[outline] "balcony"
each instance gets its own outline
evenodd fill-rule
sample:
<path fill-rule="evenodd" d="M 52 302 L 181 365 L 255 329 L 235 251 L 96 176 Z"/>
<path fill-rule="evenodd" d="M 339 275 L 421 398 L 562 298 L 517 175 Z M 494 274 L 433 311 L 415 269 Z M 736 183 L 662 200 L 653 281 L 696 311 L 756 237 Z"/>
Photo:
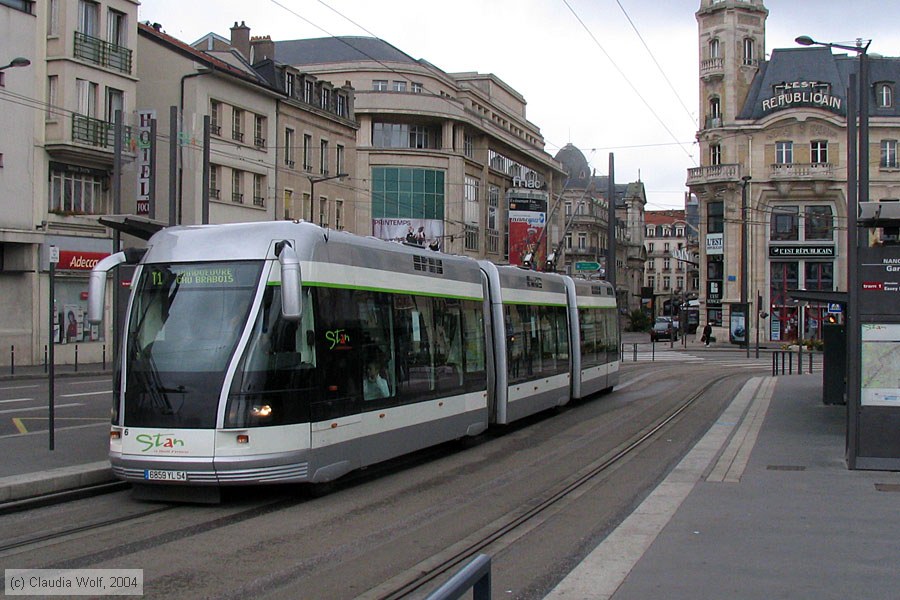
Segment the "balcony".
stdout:
<path fill-rule="evenodd" d="M 73 114 L 72 119 L 72 137 L 73 141 L 84 143 L 95 147 L 113 150 L 115 143 L 115 128 L 114 124 L 101 120 L 77 114 Z M 123 126 L 123 148 L 127 148 L 125 142 L 130 136 L 131 127 Z"/>
<path fill-rule="evenodd" d="M 770 178 L 774 180 L 830 180 L 834 179 L 834 165 L 831 163 L 776 163 L 770 165 L 769 172 Z"/>
<path fill-rule="evenodd" d="M 265 205 L 265 198 L 261 196 L 254 196 L 253 199 L 253 205 L 259 207 L 264 207 Z"/>
<path fill-rule="evenodd" d="M 706 79 L 716 77 L 724 77 L 724 63 L 723 59 L 719 57 L 719 58 L 706 59 L 701 61 L 700 70 L 700 77 Z"/>
<path fill-rule="evenodd" d="M 232 192 L 232 202 L 237 203 L 243 204 L 243 193 L 236 192 Z"/>
<path fill-rule="evenodd" d="M 216 188 L 210 188 L 209 193 L 209 195 L 210 199 L 214 199 L 219 200 L 221 197 L 221 190 Z"/>
<path fill-rule="evenodd" d="M 721 128 L 723 125 L 723 119 L 720 117 L 706 117 L 705 122 L 705 129 L 710 129 Z"/>
<path fill-rule="evenodd" d="M 75 31 L 74 56 L 100 66 L 116 70 L 123 73 L 131 74 L 132 64 L 132 49 L 116 45 L 86 34 Z"/>
<path fill-rule="evenodd" d="M 589 246 L 581 247 L 573 246 L 573 247 L 565 249 L 566 254 L 575 257 L 575 256 L 584 257 L 590 257 L 596 259 L 599 255 L 599 248 L 595 246 Z"/>
<path fill-rule="evenodd" d="M 687 186 L 698 185 L 714 182 L 738 182 L 740 179 L 740 164 L 723 164 L 701 167 L 689 168 L 688 173 Z"/>

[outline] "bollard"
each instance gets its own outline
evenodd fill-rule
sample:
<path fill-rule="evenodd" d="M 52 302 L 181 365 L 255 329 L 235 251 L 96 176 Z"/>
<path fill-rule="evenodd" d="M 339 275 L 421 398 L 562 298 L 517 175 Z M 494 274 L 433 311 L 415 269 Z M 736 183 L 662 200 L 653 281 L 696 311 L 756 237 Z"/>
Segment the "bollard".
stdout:
<path fill-rule="evenodd" d="M 793 353 L 789 352 L 788 353 L 788 358 L 789 374 L 793 375 Z"/>
<path fill-rule="evenodd" d="M 106 344 L 103 344 L 102 349 L 102 370 L 105 371 L 106 367 Z"/>
<path fill-rule="evenodd" d="M 78 370 L 78 353 L 79 347 L 76 343 L 75 347 L 74 356 L 74 369 L 76 373 Z"/>
<path fill-rule="evenodd" d="M 638 350 L 638 344 L 634 342 L 633 347 L 633 362 L 637 362 Z"/>
<path fill-rule="evenodd" d="M 48 349 L 47 345 L 44 345 L 44 352 L 43 365 L 44 373 L 47 373 L 48 369 Z"/>
<path fill-rule="evenodd" d="M 14 376 L 14 360 L 15 354 L 14 349 L 14 345 L 11 345 L 11 349 L 10 370 L 10 374 Z"/>
<path fill-rule="evenodd" d="M 798 344 L 798 375 L 802 375 L 803 367 L 803 345 L 802 340 Z"/>
<path fill-rule="evenodd" d="M 811 352 L 807 355 L 809 355 L 809 374 L 813 374 L 813 353 Z"/>

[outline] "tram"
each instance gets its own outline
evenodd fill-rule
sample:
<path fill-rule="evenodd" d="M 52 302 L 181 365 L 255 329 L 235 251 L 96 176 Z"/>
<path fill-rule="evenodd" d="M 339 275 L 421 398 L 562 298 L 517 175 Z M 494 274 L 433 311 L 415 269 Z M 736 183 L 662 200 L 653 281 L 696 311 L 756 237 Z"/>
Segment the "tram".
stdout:
<path fill-rule="evenodd" d="M 146 250 L 119 252 L 99 262 L 90 276 L 88 320 L 98 324 L 103 318 L 107 272 L 121 263 L 136 265 L 115 378 L 110 437 L 110 460 L 114 475 L 141 488 L 167 491 L 192 490 L 183 497 L 195 500 L 198 488 L 215 502 L 219 486 L 295 482 L 330 482 L 353 470 L 432 445 L 469 436 L 613 387 L 618 381 L 619 329 L 613 289 L 607 282 L 584 281 L 440 253 L 420 247 L 324 229 L 308 222 L 277 222 L 168 227 L 150 237 Z"/>

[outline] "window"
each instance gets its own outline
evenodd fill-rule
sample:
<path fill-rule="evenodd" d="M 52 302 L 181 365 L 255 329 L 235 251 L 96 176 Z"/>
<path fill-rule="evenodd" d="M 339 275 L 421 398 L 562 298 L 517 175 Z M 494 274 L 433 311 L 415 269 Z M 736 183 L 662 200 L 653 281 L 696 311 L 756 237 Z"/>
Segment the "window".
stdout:
<path fill-rule="evenodd" d="M 242 172 L 236 169 L 232 171 L 232 201 L 236 203 L 243 203 L 243 193 L 242 189 L 243 185 L 243 179 Z"/>
<path fill-rule="evenodd" d="M 388 91 L 388 80 L 373 80 L 373 91 Z"/>
<path fill-rule="evenodd" d="M 655 275 L 650 275 L 647 277 L 648 287 L 656 289 L 656 279 Z"/>
<path fill-rule="evenodd" d="M 585 250 L 587 247 L 587 234 L 579 231 L 578 236 L 577 246 L 579 250 Z"/>
<path fill-rule="evenodd" d="M 465 212 L 464 218 L 466 223 L 472 225 L 480 225 L 479 195 L 478 193 L 480 180 L 470 176 L 466 176 L 464 184 Z"/>
<path fill-rule="evenodd" d="M 709 41 L 708 48 L 709 54 L 709 58 L 712 59 L 720 58 L 720 44 L 718 38 L 714 38 Z"/>
<path fill-rule="evenodd" d="M 284 71 L 284 88 L 285 94 L 289 97 L 293 97 L 294 91 L 295 78 L 294 74 L 288 71 Z"/>
<path fill-rule="evenodd" d="M 670 289 L 671 285 L 671 277 L 667 275 L 663 276 L 662 283 L 662 289 L 666 290 Z"/>
<path fill-rule="evenodd" d="M 124 93 L 120 90 L 108 88 L 106 90 L 107 101 L 106 112 L 106 121 L 113 124 L 115 120 L 116 111 L 121 111 L 123 123 L 127 117 L 124 113 Z"/>
<path fill-rule="evenodd" d="M 286 127 L 284 135 L 284 140 L 285 150 L 284 154 L 285 165 L 292 169 L 295 165 L 294 152 L 294 130 Z"/>
<path fill-rule="evenodd" d="M 319 203 L 319 219 L 318 224 L 322 227 L 328 227 L 328 217 L 329 213 L 328 200 L 325 196 L 320 196 Z"/>
<path fill-rule="evenodd" d="M 283 195 L 284 200 L 283 204 L 284 210 L 284 219 L 288 220 L 292 218 L 293 210 L 293 190 L 285 187 Z"/>
<path fill-rule="evenodd" d="M 572 245 L 572 235 L 573 234 L 569 233 L 565 235 L 565 246 L 567 250 L 571 250 L 573 246 Z"/>
<path fill-rule="evenodd" d="M 266 144 L 265 131 L 266 133 L 266 117 L 259 115 L 255 115 L 254 120 L 254 145 L 258 148 L 263 148 Z"/>
<path fill-rule="evenodd" d="M 78 104 L 77 113 L 81 115 L 93 118 L 96 116 L 96 109 L 98 88 L 98 84 L 82 79 L 76 79 L 76 87 Z"/>
<path fill-rule="evenodd" d="M 220 171 L 221 167 L 219 165 L 211 164 L 209 173 L 210 177 L 209 182 L 209 198 L 219 200 L 221 196 L 221 191 L 219 187 L 220 175 Z"/>
<path fill-rule="evenodd" d="M 99 173 L 76 173 L 54 170 L 51 164 L 49 199 L 49 211 L 54 213 L 71 214 L 103 214 L 107 212 L 106 207 L 107 192 L 103 191 L 103 180 L 106 176 Z"/>
<path fill-rule="evenodd" d="M 880 166 L 883 168 L 898 168 L 897 145 L 897 140 L 881 140 L 881 157 Z"/>
<path fill-rule="evenodd" d="M 721 146 L 718 144 L 712 144 L 709 149 L 710 153 L 710 166 L 717 166 L 722 164 L 722 155 Z"/>
<path fill-rule="evenodd" d="M 756 61 L 755 60 L 755 41 L 751 38 L 745 38 L 743 41 L 743 65 L 754 65 Z"/>
<path fill-rule="evenodd" d="M 890 108 L 893 104 L 893 89 L 891 84 L 887 83 L 876 84 L 876 102 L 878 108 Z"/>
<path fill-rule="evenodd" d="M 470 158 L 474 158 L 474 136 L 468 134 L 464 134 L 463 145 L 463 150 L 464 156 Z"/>
<path fill-rule="evenodd" d="M 392 84 L 392 91 L 397 92 L 407 92 L 407 85 L 406 81 L 396 80 Z"/>
<path fill-rule="evenodd" d="M 304 83 L 304 96 L 303 98 L 306 103 L 312 104 L 314 99 L 314 81 L 305 78 Z"/>
<path fill-rule="evenodd" d="M 653 253 L 655 250 L 655 243 L 653 242 L 649 242 L 647 245 L 648 249 L 648 253 Z"/>
<path fill-rule="evenodd" d="M 664 257 L 663 262 L 663 270 L 668 271 L 671 269 L 671 259 L 668 257 Z"/>
<path fill-rule="evenodd" d="M 771 216 L 770 239 L 773 241 L 799 241 L 799 206 L 775 206 Z"/>
<path fill-rule="evenodd" d="M 312 136 L 308 134 L 304 134 L 303 139 L 303 167 L 304 171 L 311 172 L 313 167 L 311 161 L 311 152 Z"/>
<path fill-rule="evenodd" d="M 110 9 L 108 13 L 108 21 L 107 26 L 108 30 L 107 37 L 107 41 L 111 44 L 118 46 L 127 46 L 127 18 L 125 14 L 116 10 Z"/>
<path fill-rule="evenodd" d="M 385 148 L 441 148 L 441 131 L 439 127 L 430 127 L 422 125 L 412 125 L 396 123 L 385 123 L 377 122 L 372 124 L 372 143 L 374 147 Z"/>
<path fill-rule="evenodd" d="M 776 141 L 776 164 L 793 164 L 793 141 Z"/>
<path fill-rule="evenodd" d="M 724 203 L 720 201 L 710 202 L 707 207 L 707 232 L 712 234 L 715 233 L 724 233 Z"/>
<path fill-rule="evenodd" d="M 412 82 L 411 85 L 411 89 L 412 93 L 414 93 L 419 94 L 423 92 L 423 86 L 421 83 L 417 82 Z"/>
<path fill-rule="evenodd" d="M 320 174 L 325 175 L 329 175 L 328 154 L 328 141 L 324 140 L 320 140 Z"/>
<path fill-rule="evenodd" d="M 59 5 L 62 0 L 50 0 L 48 4 L 47 36 L 55 36 L 59 35 Z"/>
<path fill-rule="evenodd" d="M 336 147 L 336 161 L 335 166 L 336 170 L 336 174 L 346 173 L 345 166 L 345 146 L 338 144 Z"/>
<path fill-rule="evenodd" d="M 348 101 L 347 97 L 343 94 L 336 94 L 336 114 L 342 117 L 349 117 L 348 105 Z"/>
<path fill-rule="evenodd" d="M 244 135 L 243 130 L 243 125 L 244 111 L 234 107 L 232 115 L 232 139 L 236 141 L 243 142 Z"/>
<path fill-rule="evenodd" d="M 254 174 L 253 189 L 253 206 L 264 207 L 265 205 L 265 194 L 266 192 L 264 175 L 259 174 Z"/>
<path fill-rule="evenodd" d="M 805 229 L 804 236 L 806 240 L 829 240 L 833 239 L 833 216 L 831 206 L 823 205 L 811 205 L 805 207 L 804 211 L 805 215 Z"/>
<path fill-rule="evenodd" d="M 721 103 L 719 97 L 714 96 L 709 99 L 709 105 L 707 121 L 707 127 L 711 128 L 722 127 L 721 109 Z"/>
<path fill-rule="evenodd" d="M 331 105 L 331 90 L 327 88 L 322 88 L 320 98 L 320 106 L 323 110 L 330 111 Z"/>
<path fill-rule="evenodd" d="M 335 229 L 340 231 L 344 229 L 343 218 L 343 200 L 335 200 Z"/>
<path fill-rule="evenodd" d="M 45 119 L 48 120 L 56 119 L 55 109 L 58 101 L 58 75 L 49 75 L 48 80 L 47 98 L 48 104 Z"/>
<path fill-rule="evenodd" d="M 86 0 L 79 0 L 78 11 L 78 20 L 77 31 L 89 36 L 96 37 L 99 29 L 99 4 Z"/>
<path fill-rule="evenodd" d="M 828 154 L 827 150 L 828 142 L 821 140 L 815 140 L 810 143 L 810 148 L 811 162 L 815 164 L 824 164 L 828 162 Z"/>
<path fill-rule="evenodd" d="M 210 106 L 210 115 L 211 133 L 214 135 L 221 135 L 220 115 L 221 111 L 221 103 L 211 99 Z"/>

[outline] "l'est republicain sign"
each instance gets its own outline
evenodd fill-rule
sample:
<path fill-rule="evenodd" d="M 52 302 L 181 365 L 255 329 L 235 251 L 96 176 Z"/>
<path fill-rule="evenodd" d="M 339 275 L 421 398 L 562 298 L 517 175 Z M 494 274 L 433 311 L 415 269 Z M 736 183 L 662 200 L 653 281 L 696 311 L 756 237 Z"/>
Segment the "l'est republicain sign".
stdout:
<path fill-rule="evenodd" d="M 835 245 L 820 245 L 818 246 L 769 246 L 769 257 L 775 257 L 817 258 L 835 258 Z"/>

